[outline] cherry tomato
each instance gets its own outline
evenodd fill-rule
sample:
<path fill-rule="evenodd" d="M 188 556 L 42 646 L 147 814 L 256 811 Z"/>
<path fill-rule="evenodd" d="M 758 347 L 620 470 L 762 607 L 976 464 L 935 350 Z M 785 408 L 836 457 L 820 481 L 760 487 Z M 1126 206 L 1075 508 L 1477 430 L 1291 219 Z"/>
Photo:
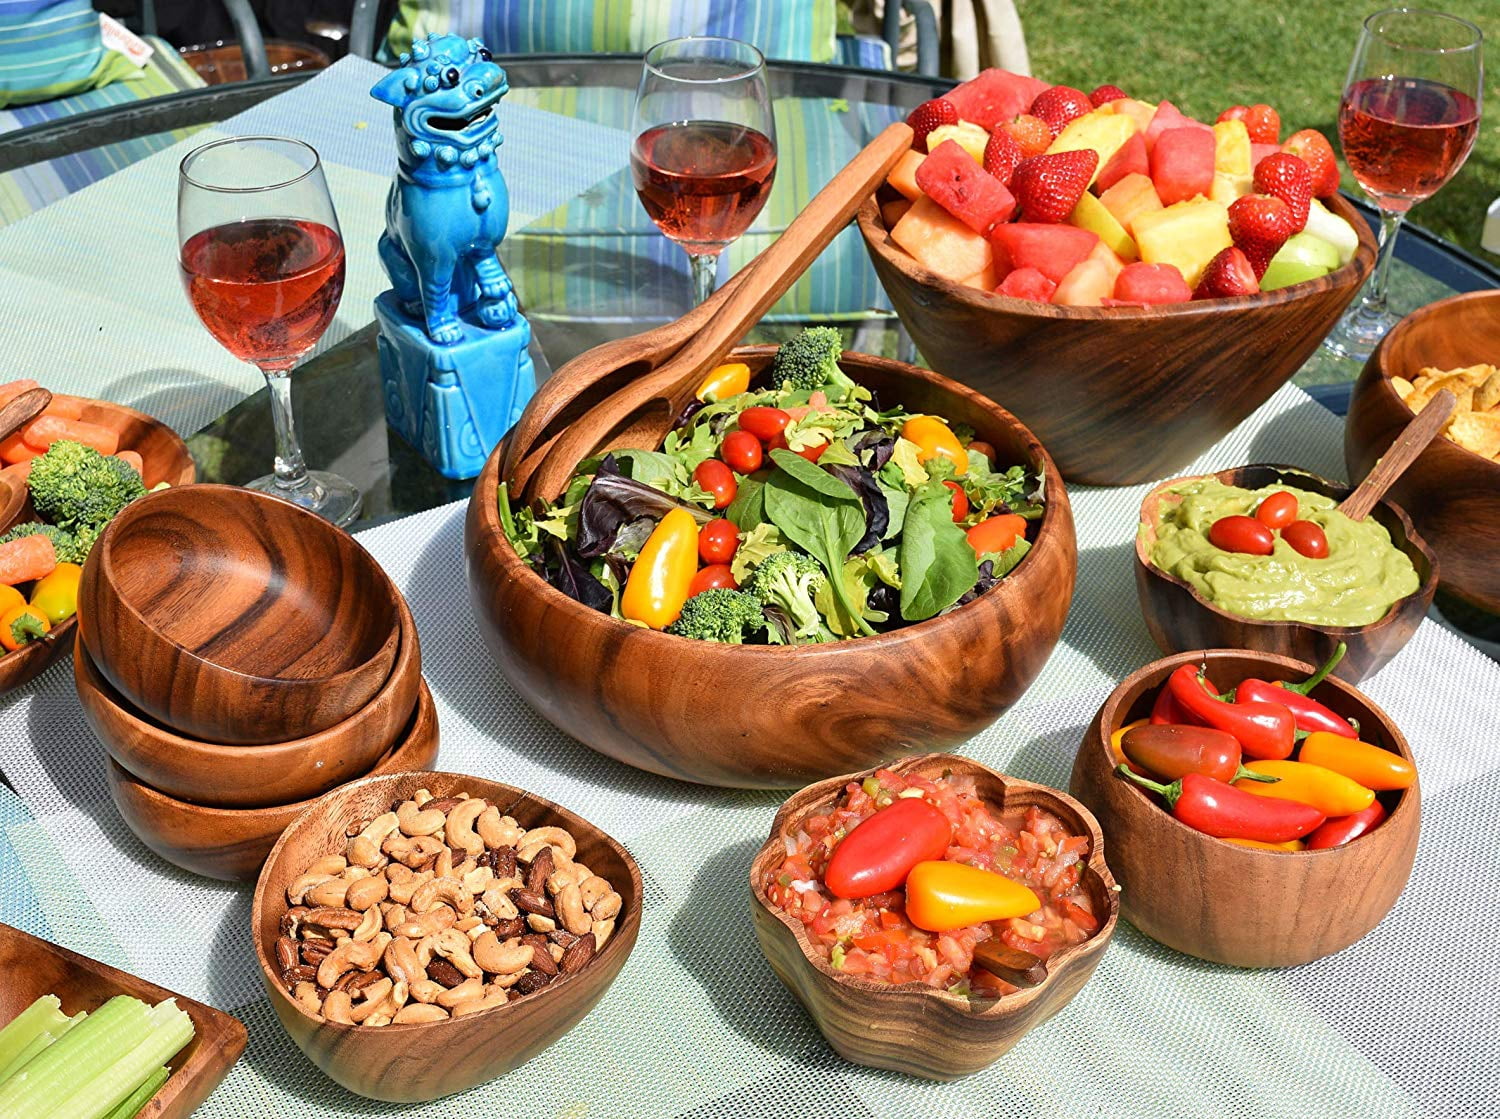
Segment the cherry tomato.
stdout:
<path fill-rule="evenodd" d="M 737 493 L 737 483 L 728 465 L 718 459 L 706 459 L 694 471 L 694 479 L 702 488 L 713 495 L 715 509 L 723 509 L 732 503 Z"/>
<path fill-rule="evenodd" d="M 729 563 L 737 550 L 738 542 L 738 529 L 734 523 L 724 518 L 716 518 L 703 526 L 699 533 L 698 542 L 699 555 L 705 564 L 713 565 Z"/>
<path fill-rule="evenodd" d="M 1287 491 L 1278 491 L 1267 497 L 1261 502 L 1254 515 L 1256 520 L 1274 530 L 1282 529 L 1297 519 L 1298 505 L 1297 497 Z"/>
<path fill-rule="evenodd" d="M 1025 534 L 1026 520 L 1017 514 L 1002 514 L 989 517 L 967 530 L 967 539 L 977 555 L 1002 552 L 1014 545 L 1017 539 Z"/>
<path fill-rule="evenodd" d="M 696 574 L 689 585 L 688 598 L 707 590 L 723 588 L 730 589 L 738 589 L 739 585 L 733 577 L 730 567 L 726 564 L 715 564 L 701 568 Z"/>
<path fill-rule="evenodd" d="M 967 449 L 983 455 L 992 465 L 996 457 L 996 452 L 994 446 L 985 441 L 976 439 L 971 441 L 968 445 Z"/>
<path fill-rule="evenodd" d="M 734 471 L 743 475 L 752 473 L 762 465 L 763 451 L 760 440 L 748 431 L 736 430 L 725 435 L 720 448 L 720 456 Z"/>
<path fill-rule="evenodd" d="M 786 438 L 784 432 L 778 432 L 767 441 L 765 445 L 768 454 L 771 450 L 780 449 L 788 449 L 788 443 Z"/>
<path fill-rule="evenodd" d="M 833 851 L 824 876 L 826 885 L 835 896 L 851 899 L 868 897 L 893 890 L 901 886 L 913 866 L 920 862 L 942 858 L 952 840 L 952 825 L 944 813 L 921 797 L 904 797 L 879 810 L 852 829 Z"/>
<path fill-rule="evenodd" d="M 1292 548 L 1305 557 L 1319 559 L 1329 557 L 1329 544 L 1325 533 L 1321 526 L 1312 521 L 1298 520 L 1288 525 L 1282 531 L 1282 537 Z"/>
<path fill-rule="evenodd" d="M 1274 535 L 1271 529 L 1253 517 L 1238 515 L 1220 517 L 1209 527 L 1208 538 L 1213 545 L 1225 551 L 1253 555 L 1271 555 L 1274 548 Z"/>
<path fill-rule="evenodd" d="M 815 445 L 799 449 L 794 452 L 808 461 L 813 463 L 817 462 L 830 445 L 826 441 Z"/>
<path fill-rule="evenodd" d="M 969 503 L 965 492 L 959 484 L 948 479 L 944 484 L 953 491 L 952 508 L 952 518 L 954 522 L 961 522 L 967 515 L 969 511 Z"/>
<path fill-rule="evenodd" d="M 790 415 L 781 409 L 763 406 L 755 406 L 746 409 L 738 415 L 738 424 L 740 429 L 748 432 L 764 443 L 781 434 L 791 421 Z"/>

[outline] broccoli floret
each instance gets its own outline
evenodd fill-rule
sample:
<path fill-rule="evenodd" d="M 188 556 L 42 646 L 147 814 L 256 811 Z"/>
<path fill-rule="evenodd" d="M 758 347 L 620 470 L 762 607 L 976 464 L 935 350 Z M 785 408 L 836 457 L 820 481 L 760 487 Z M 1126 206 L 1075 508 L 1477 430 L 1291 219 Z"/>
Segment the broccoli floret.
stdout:
<path fill-rule="evenodd" d="M 28 481 L 33 503 L 39 515 L 67 531 L 74 532 L 87 527 L 100 528 L 131 502 L 147 492 L 140 474 L 120 459 L 108 456 L 77 442 L 59 440 L 33 462 Z"/>
<path fill-rule="evenodd" d="M 59 563 L 83 563 L 87 556 L 93 537 L 89 538 L 88 545 L 81 548 L 78 539 L 72 534 L 56 526 L 39 522 L 27 522 L 15 526 L 0 537 L 0 544 L 8 543 L 21 538 L 34 535 L 43 535 L 51 539 Z"/>
<path fill-rule="evenodd" d="M 687 600 L 678 619 L 667 628 L 666 632 L 690 638 L 732 644 L 743 644 L 745 637 L 764 629 L 766 622 L 761 610 L 761 600 L 750 593 L 724 588 L 715 588 L 700 592 Z"/>
<path fill-rule="evenodd" d="M 773 361 L 771 379 L 778 388 L 809 391 L 834 389 L 833 395 L 841 397 L 856 386 L 837 364 L 843 349 L 842 336 L 837 329 L 830 327 L 811 327 L 781 345 Z"/>
<path fill-rule="evenodd" d="M 757 567 L 746 589 L 766 605 L 779 607 L 792 620 L 795 638 L 809 638 L 817 633 L 821 619 L 813 598 L 826 580 L 826 576 L 819 562 L 801 553 L 784 551 L 774 553 Z"/>

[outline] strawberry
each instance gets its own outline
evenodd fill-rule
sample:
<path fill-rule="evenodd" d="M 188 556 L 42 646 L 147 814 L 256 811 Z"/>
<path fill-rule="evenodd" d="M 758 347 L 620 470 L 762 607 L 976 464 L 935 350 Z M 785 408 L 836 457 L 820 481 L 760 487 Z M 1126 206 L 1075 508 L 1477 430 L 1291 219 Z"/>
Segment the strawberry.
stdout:
<path fill-rule="evenodd" d="M 1120 87 L 1112 84 L 1105 84 L 1097 87 L 1089 95 L 1089 99 L 1092 105 L 1097 108 L 1112 101 L 1129 97 Z"/>
<path fill-rule="evenodd" d="M 984 151 L 983 162 L 984 170 L 999 180 L 1002 184 L 1009 185 L 1015 170 L 1023 158 L 1021 149 L 1015 138 L 1002 128 L 997 127 L 992 133 Z"/>
<path fill-rule="evenodd" d="M 1015 139 L 1020 148 L 1023 159 L 1044 153 L 1054 138 L 1050 127 L 1040 118 L 1027 114 L 1023 114 L 1008 123 L 999 126 Z"/>
<path fill-rule="evenodd" d="M 1235 297 L 1256 294 L 1259 290 L 1259 283 L 1254 271 L 1244 253 L 1238 248 L 1231 246 L 1220 251 L 1210 262 L 1193 294 L 1193 300 Z"/>
<path fill-rule="evenodd" d="M 1087 188 L 1098 163 L 1098 152 L 1088 149 L 1035 156 L 1022 161 L 1015 170 L 1010 186 L 1026 222 L 1057 223 L 1066 220 Z"/>
<path fill-rule="evenodd" d="M 1329 142 L 1323 134 L 1314 129 L 1304 129 L 1292 135 L 1281 147 L 1280 151 L 1301 157 L 1308 165 L 1312 176 L 1312 192 L 1315 197 L 1322 198 L 1330 197 L 1337 192 L 1339 184 L 1339 173 L 1333 150 Z"/>
<path fill-rule="evenodd" d="M 1236 199 L 1228 208 L 1229 231 L 1235 247 L 1241 249 L 1251 265 L 1257 281 L 1263 276 L 1271 259 L 1294 231 L 1292 210 L 1281 198 L 1260 194 L 1250 194 Z"/>
<path fill-rule="evenodd" d="M 920 152 L 927 152 L 927 137 L 935 129 L 944 125 L 957 124 L 960 119 L 956 105 L 942 97 L 925 102 L 918 106 L 908 115 L 906 122 L 914 131 L 913 148 Z"/>
<path fill-rule="evenodd" d="M 1094 107 L 1088 95 L 1073 87 L 1053 86 L 1039 94 L 1032 103 L 1029 112 L 1046 123 L 1054 138 L 1072 120 L 1091 112 Z"/>
<path fill-rule="evenodd" d="M 1250 106 L 1244 118 L 1251 143 L 1274 144 L 1279 143 L 1280 119 L 1278 112 L 1270 106 L 1262 103 Z"/>
<path fill-rule="evenodd" d="M 1234 105 L 1222 111 L 1216 119 L 1216 123 L 1222 123 L 1228 121 L 1237 120 L 1244 121 L 1249 111 L 1248 107 L 1241 105 Z"/>
<path fill-rule="evenodd" d="M 1257 192 L 1279 198 L 1291 209 L 1293 232 L 1301 231 L 1306 225 L 1312 191 L 1312 172 L 1304 160 L 1288 153 L 1277 152 L 1261 160 L 1254 169 L 1254 187 Z"/>

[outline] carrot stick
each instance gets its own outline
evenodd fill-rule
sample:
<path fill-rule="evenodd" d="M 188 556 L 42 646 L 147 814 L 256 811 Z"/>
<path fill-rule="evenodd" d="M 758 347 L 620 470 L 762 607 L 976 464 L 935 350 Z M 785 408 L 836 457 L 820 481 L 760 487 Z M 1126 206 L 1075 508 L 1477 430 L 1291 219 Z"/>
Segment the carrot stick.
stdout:
<path fill-rule="evenodd" d="M 7 464 L 14 464 L 27 461 L 36 457 L 42 453 L 26 443 L 22 433 L 18 432 L 0 443 L 0 459 Z"/>
<path fill-rule="evenodd" d="M 39 534 L 20 538 L 0 546 L 0 583 L 11 586 L 45 577 L 58 566 L 54 545 L 48 537 Z"/>
<path fill-rule="evenodd" d="M 4 404 L 21 393 L 30 389 L 40 387 L 36 380 L 29 378 L 21 378 L 0 385 L 0 404 Z"/>
<path fill-rule="evenodd" d="M 72 440 L 91 447 L 105 455 L 112 455 L 118 450 L 118 433 L 100 425 L 45 414 L 31 421 L 21 432 L 26 443 L 39 451 L 45 451 L 57 440 Z"/>
<path fill-rule="evenodd" d="M 80 420 L 87 402 L 80 399 L 67 399 L 54 395 L 42 414 L 73 420 Z"/>
<path fill-rule="evenodd" d="M 115 456 L 129 465 L 139 474 L 144 478 L 144 464 L 142 456 L 136 451 L 128 449 L 124 449 L 117 452 Z"/>

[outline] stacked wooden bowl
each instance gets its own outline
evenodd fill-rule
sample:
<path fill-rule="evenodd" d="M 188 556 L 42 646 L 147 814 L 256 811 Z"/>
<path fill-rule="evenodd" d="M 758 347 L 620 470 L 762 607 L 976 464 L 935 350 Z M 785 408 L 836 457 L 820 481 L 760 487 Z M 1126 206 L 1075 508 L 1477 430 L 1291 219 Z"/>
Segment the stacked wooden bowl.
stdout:
<path fill-rule="evenodd" d="M 193 873 L 231 880 L 253 880 L 280 833 L 312 800 L 331 788 L 367 775 L 430 769 L 437 755 L 436 709 L 421 675 L 419 639 L 409 609 L 389 577 L 358 543 L 320 518 L 276 497 L 228 486 L 194 485 L 153 493 L 131 505 L 111 523 L 90 554 L 82 582 L 75 678 L 86 716 L 106 750 L 111 797 L 128 826 L 158 855 Z"/>

